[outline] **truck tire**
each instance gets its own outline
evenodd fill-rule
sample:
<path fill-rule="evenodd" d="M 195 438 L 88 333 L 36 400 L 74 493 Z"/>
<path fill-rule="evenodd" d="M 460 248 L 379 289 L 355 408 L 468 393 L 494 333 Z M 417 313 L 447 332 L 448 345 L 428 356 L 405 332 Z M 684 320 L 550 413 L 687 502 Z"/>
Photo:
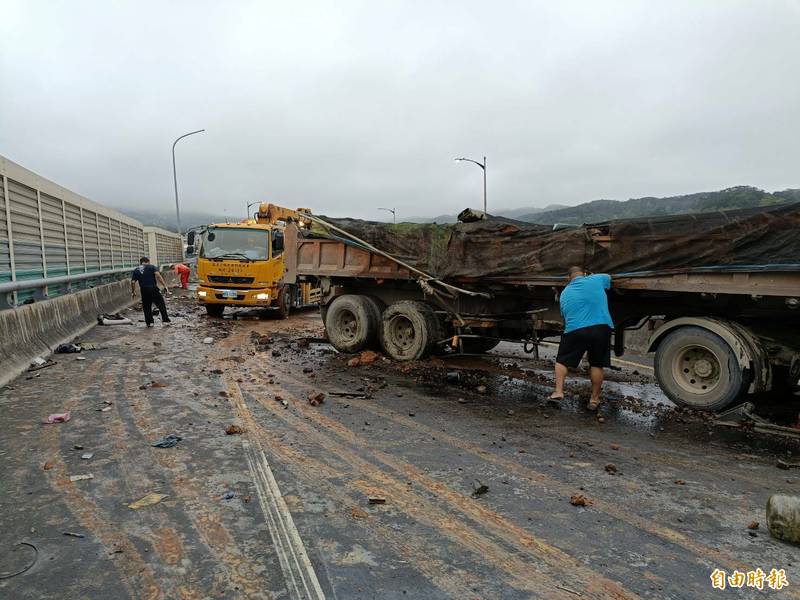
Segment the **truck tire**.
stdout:
<path fill-rule="evenodd" d="M 732 404 L 746 391 L 748 383 L 734 352 L 725 340 L 716 334 L 700 327 L 692 326 L 685 326 L 672 331 L 665 336 L 657 348 L 655 358 L 655 375 L 660 386 L 667 396 L 678 405 L 706 411 L 718 411 Z"/>
<path fill-rule="evenodd" d="M 469 354 L 480 354 L 485 353 L 496 347 L 500 342 L 496 340 L 484 338 L 460 338 L 461 347 L 463 352 Z"/>
<path fill-rule="evenodd" d="M 359 352 L 374 343 L 378 336 L 380 324 L 380 308 L 373 299 L 362 295 L 347 294 L 336 298 L 328 305 L 324 321 L 329 340 L 334 347 L 341 352 L 350 353 Z"/>
<path fill-rule="evenodd" d="M 221 304 L 206 304 L 205 306 L 207 313 L 210 317 L 214 317 L 219 318 L 223 316 L 225 305 Z"/>
<path fill-rule="evenodd" d="M 285 319 L 289 317 L 294 301 L 294 292 L 291 285 L 284 285 L 279 292 L 278 303 L 277 302 L 278 313 L 281 319 Z"/>
<path fill-rule="evenodd" d="M 415 301 L 399 301 L 392 304 L 384 311 L 382 319 L 381 336 L 382 345 L 387 354 L 397 360 L 403 361 L 418 360 L 428 355 L 441 338 L 441 326 L 431 307 L 423 302 Z"/>

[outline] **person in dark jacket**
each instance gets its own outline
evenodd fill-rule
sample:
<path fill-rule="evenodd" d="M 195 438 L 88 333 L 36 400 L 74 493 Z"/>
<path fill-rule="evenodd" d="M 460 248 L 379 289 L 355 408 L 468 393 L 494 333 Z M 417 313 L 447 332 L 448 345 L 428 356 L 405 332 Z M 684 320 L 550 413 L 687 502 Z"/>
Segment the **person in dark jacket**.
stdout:
<path fill-rule="evenodd" d="M 138 282 L 141 294 L 142 306 L 147 327 L 153 327 L 152 305 L 155 303 L 160 313 L 161 319 L 164 324 L 171 322 L 168 316 L 165 301 L 159 288 L 159 286 L 167 293 L 167 285 L 162 275 L 154 265 L 150 264 L 149 258 L 143 256 L 140 260 L 140 266 L 133 270 L 131 278 L 131 295 L 135 296 L 136 283 Z"/>
<path fill-rule="evenodd" d="M 564 397 L 563 385 L 569 368 L 576 368 L 584 354 L 588 355 L 592 388 L 591 397 L 587 409 L 596 410 L 600 402 L 600 393 L 604 377 L 604 367 L 610 367 L 611 333 L 614 326 L 609 311 L 607 292 L 611 287 L 611 277 L 606 274 L 586 275 L 581 267 L 574 266 L 569 269 L 569 283 L 561 293 L 559 300 L 560 308 L 565 324 L 564 331 L 560 341 L 555 368 L 555 390 L 549 398 L 557 400 Z"/>

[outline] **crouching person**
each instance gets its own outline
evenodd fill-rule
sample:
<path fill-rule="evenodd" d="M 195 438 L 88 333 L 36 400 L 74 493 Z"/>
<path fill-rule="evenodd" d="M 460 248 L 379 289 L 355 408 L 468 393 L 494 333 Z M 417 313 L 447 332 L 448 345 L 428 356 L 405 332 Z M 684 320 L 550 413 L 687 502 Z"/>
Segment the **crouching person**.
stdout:
<path fill-rule="evenodd" d="M 606 274 L 586 275 L 581 267 L 570 267 L 568 274 L 569 282 L 560 295 L 560 310 L 565 323 L 564 332 L 561 338 L 555 365 L 555 390 L 549 398 L 558 400 L 564 397 L 564 384 L 569 368 L 577 368 L 584 354 L 588 355 L 592 388 L 591 397 L 587 409 L 596 410 L 600 402 L 600 394 L 604 376 L 604 367 L 610 367 L 611 333 L 614 326 L 610 315 L 606 290 L 611 289 L 611 277 Z"/>

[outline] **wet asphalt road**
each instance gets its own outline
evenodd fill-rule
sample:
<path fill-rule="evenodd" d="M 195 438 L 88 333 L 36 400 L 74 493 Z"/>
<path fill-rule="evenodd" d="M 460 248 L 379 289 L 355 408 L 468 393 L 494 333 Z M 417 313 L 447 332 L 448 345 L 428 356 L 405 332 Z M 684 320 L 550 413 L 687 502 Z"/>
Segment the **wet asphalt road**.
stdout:
<path fill-rule="evenodd" d="M 39 551 L 31 569 L 0 582 L 0 598 L 716 598 L 708 577 L 714 569 L 784 568 L 791 586 L 780 591 L 726 590 L 737 597 L 800 597 L 799 548 L 772 539 L 765 531 L 764 505 L 771 492 L 796 493 L 800 481 L 773 465 L 788 449 L 780 444 L 725 434 L 699 420 L 670 413 L 672 409 L 612 403 L 602 408 L 603 423 L 582 409 L 583 382 L 572 384 L 572 399 L 561 410 L 548 406 L 545 366 L 506 359 L 459 358 L 408 366 L 382 361 L 351 368 L 325 344 L 300 342 L 322 335 L 318 316 L 306 312 L 287 320 L 209 320 L 175 298 L 171 304 L 184 314 L 172 328 L 100 327 L 85 336 L 100 349 L 56 358 L 58 364 L 33 379 L 20 378 L 0 393 L 4 424 L 0 432 L 0 573 L 17 571 L 35 559 L 27 541 Z M 621 397 L 648 384 L 646 378 L 615 374 Z M 167 495 L 160 503 L 134 511 L 127 505 L 153 491 Z M 174 448 L 152 448 L 150 443 L 172 432 L 184 438 Z M 48 413 L 70 410 L 73 417 L 68 423 L 41 425 Z M 312 407 L 307 396 L 324 391 L 325 403 Z M 461 371 L 457 385 L 445 384 L 445 372 Z M 571 495 L 586 496 L 588 506 L 572 506 Z M 89 473 L 94 479 L 71 482 L 68 476 Z M 245 433 L 226 435 L 228 425 L 239 425 Z M 746 526 L 753 520 L 761 523 L 753 536 Z M 253 332 L 271 342 L 256 346 Z M 334 396 L 337 391 L 365 397 Z"/>

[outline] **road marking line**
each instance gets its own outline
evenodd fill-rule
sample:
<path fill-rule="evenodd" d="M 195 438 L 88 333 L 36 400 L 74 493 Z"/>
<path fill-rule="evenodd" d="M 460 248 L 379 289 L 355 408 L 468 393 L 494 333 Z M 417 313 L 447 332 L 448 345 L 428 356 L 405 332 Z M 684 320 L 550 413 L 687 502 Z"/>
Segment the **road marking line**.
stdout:
<path fill-rule="evenodd" d="M 262 447 L 258 441 L 242 438 L 243 445 L 248 465 L 252 475 L 260 505 L 278 558 L 290 598 L 297 600 L 325 600 L 325 596 L 313 567 L 287 505 L 280 491 Z M 248 409 L 240 390 L 234 383 L 228 382 L 238 409 L 244 414 L 248 414 Z"/>

